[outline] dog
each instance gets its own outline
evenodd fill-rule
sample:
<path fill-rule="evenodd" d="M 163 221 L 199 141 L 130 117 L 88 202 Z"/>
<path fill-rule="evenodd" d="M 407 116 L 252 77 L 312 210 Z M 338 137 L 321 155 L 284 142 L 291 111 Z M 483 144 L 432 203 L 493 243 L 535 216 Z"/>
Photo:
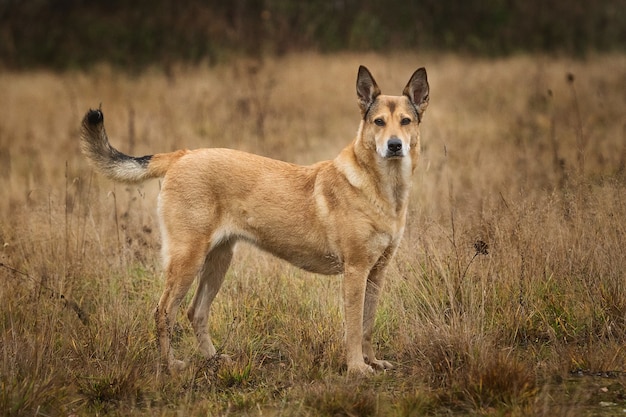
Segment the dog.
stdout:
<path fill-rule="evenodd" d="M 209 334 L 207 322 L 210 307 L 221 286 L 232 259 L 234 246 L 239 241 L 246 241 L 307 271 L 328 275 L 343 274 L 343 295 L 347 373 L 365 374 L 394 368 L 390 362 L 376 358 L 372 342 L 375 313 L 386 270 L 401 240 L 405 228 L 412 178 L 420 152 L 420 125 L 429 101 L 429 88 L 426 70 L 422 67 L 413 72 L 401 96 L 383 95 L 369 70 L 360 65 L 357 76 L 356 89 L 361 118 L 356 137 L 334 160 L 301 166 L 235 150 L 214 148 L 178 151 L 137 157 L 125 155 L 111 146 L 104 128 L 104 117 L 101 109 L 88 111 L 82 122 L 81 150 L 100 173 L 114 181 L 137 183 L 153 178 L 163 178 L 158 201 L 158 211 L 163 243 L 162 250 L 165 284 L 155 314 L 161 364 L 166 371 L 175 372 L 185 368 L 186 362 L 176 359 L 170 342 L 172 330 L 181 302 L 197 277 L 198 287 L 187 313 L 197 338 L 200 352 L 209 359 L 217 354 Z"/>

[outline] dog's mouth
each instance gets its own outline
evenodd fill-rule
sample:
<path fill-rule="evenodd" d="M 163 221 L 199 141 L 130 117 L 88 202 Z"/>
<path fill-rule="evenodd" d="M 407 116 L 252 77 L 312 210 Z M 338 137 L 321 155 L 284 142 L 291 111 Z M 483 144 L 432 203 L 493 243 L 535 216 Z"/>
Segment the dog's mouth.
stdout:
<path fill-rule="evenodd" d="M 386 159 L 400 159 L 404 157 L 402 150 L 396 151 L 390 151 L 388 150 L 385 156 Z"/>

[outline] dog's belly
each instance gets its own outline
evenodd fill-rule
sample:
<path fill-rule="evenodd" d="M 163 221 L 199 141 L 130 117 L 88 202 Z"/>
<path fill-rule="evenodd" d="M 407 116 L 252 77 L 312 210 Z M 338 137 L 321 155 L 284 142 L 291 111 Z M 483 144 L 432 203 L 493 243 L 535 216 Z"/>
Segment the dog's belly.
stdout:
<path fill-rule="evenodd" d="M 343 273 L 343 264 L 338 257 L 332 254 L 326 254 L 324 255 L 320 255 L 309 257 L 302 259 L 293 260 L 282 258 L 299 267 L 307 271 L 320 274 L 329 275 L 334 275 Z"/>
<path fill-rule="evenodd" d="M 312 248 L 302 247 L 284 247 L 264 244 L 265 242 L 250 242 L 261 249 L 300 268 L 309 272 L 326 275 L 334 275 L 343 273 L 344 267 L 342 260 L 336 255 L 332 253 L 324 253 Z"/>

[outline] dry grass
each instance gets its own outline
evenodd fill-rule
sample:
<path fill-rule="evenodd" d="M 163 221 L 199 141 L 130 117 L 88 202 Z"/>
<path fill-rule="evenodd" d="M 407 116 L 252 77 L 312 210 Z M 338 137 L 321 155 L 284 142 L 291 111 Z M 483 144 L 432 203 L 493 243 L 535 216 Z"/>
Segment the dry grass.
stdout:
<path fill-rule="evenodd" d="M 626 250 L 626 99 L 625 56 L 598 56 L 583 62 L 534 56 L 492 61 L 443 56 L 316 55 L 308 53 L 260 63 L 240 61 L 214 68 L 177 68 L 168 77 L 156 71 L 132 78 L 103 67 L 92 73 L 0 73 L 0 263 L 0 409 L 7 415 L 370 415 L 403 416 L 467 414 L 480 415 L 612 415 L 626 409 Z M 414 182 L 413 204 L 405 239 L 389 275 L 377 320 L 376 340 L 382 356 L 397 363 L 397 370 L 354 381 L 345 377 L 339 277 L 314 277 L 247 247 L 241 247 L 214 307 L 211 324 L 218 348 L 234 356 L 233 366 L 196 357 L 192 330 L 181 314 L 176 343 L 180 351 L 195 358 L 189 371 L 171 380 L 156 379 L 157 352 L 152 314 L 160 293 L 159 242 L 155 218 L 157 181 L 136 188 L 113 184 L 96 175 L 78 152 L 78 125 L 86 109 L 102 104 L 110 137 L 122 151 L 143 154 L 185 147 L 226 146 L 302 163 L 331 158 L 353 137 L 359 119 L 353 89 L 358 64 L 370 66 L 384 92 L 398 94 L 414 68 L 426 65 L 433 95 L 423 126 L 423 158 Z"/>

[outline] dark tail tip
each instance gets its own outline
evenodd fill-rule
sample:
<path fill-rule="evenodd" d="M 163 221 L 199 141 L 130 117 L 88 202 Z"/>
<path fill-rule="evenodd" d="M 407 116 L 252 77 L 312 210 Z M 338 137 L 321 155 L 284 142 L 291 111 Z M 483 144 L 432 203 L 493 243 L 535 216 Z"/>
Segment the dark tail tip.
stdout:
<path fill-rule="evenodd" d="M 98 110 L 90 110 L 87 114 L 87 121 L 92 125 L 96 125 L 102 123 L 103 123 L 103 114 L 101 110 L 97 109 Z"/>

